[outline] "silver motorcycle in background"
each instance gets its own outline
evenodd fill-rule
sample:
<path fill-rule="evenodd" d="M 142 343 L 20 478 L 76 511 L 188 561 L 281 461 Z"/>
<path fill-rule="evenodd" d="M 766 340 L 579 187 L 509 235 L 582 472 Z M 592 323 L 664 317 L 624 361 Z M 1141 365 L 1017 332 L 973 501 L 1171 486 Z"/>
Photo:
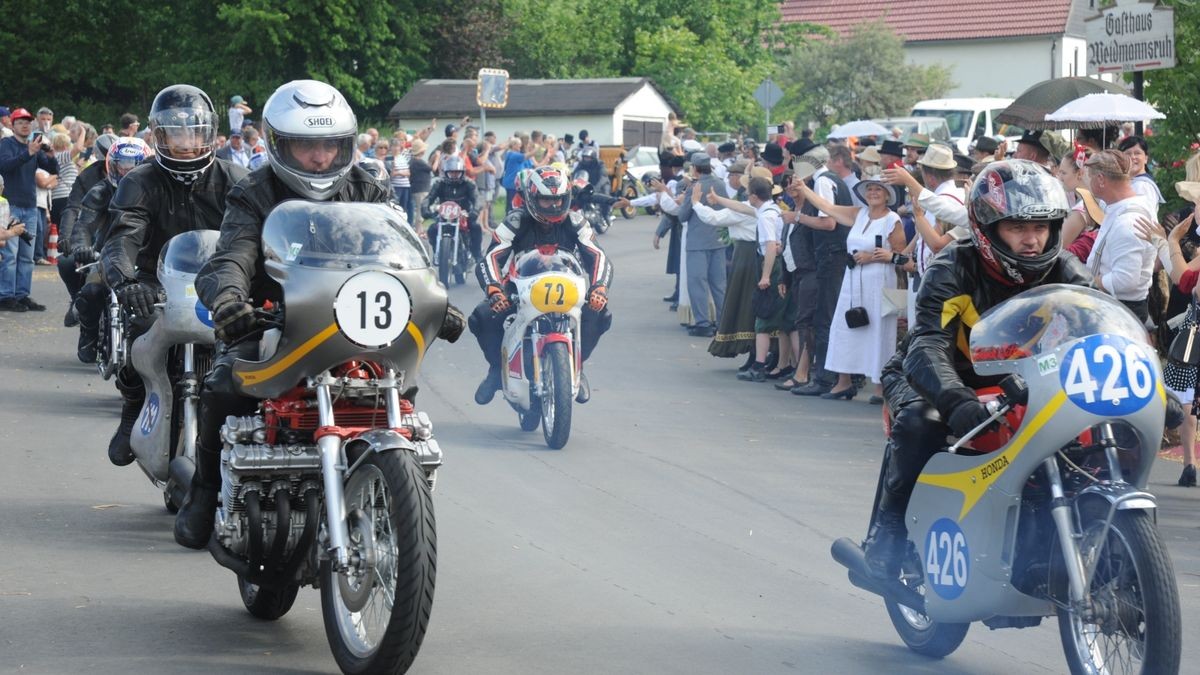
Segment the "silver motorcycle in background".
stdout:
<path fill-rule="evenodd" d="M 209 550 L 218 562 L 236 573 L 243 602 L 252 615 L 272 621 L 289 611 L 302 584 L 319 587 L 327 637 L 336 662 L 344 673 L 402 673 L 416 658 L 431 614 L 436 568 L 436 528 L 431 494 L 442 455 L 428 416 L 412 405 L 420 362 L 445 320 L 449 300 L 422 245 L 399 213 L 388 205 L 291 201 L 278 205 L 263 224 L 262 245 L 266 271 L 283 289 L 283 305 L 273 313 L 279 327 L 266 330 L 258 344 L 258 360 L 236 360 L 233 369 L 233 384 L 243 395 L 261 400 L 257 414 L 228 418 L 222 429 L 222 493 Z"/>

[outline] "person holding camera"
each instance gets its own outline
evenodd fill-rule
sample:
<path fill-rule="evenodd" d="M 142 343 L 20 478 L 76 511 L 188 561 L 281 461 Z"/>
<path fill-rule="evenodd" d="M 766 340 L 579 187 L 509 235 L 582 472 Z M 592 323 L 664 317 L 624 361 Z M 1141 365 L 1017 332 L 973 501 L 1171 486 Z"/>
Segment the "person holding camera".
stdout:
<path fill-rule="evenodd" d="M 0 311 L 26 312 L 31 310 L 40 311 L 46 308 L 30 298 L 34 262 L 34 243 L 39 235 L 38 229 L 37 190 L 35 174 L 39 168 L 54 175 L 58 170 L 58 165 L 42 133 L 33 131 L 34 116 L 23 107 L 12 111 L 13 136 L 0 140 L 0 176 L 5 186 L 5 197 L 9 203 L 11 218 L 24 224 L 28 237 L 9 237 L 0 248 Z"/>

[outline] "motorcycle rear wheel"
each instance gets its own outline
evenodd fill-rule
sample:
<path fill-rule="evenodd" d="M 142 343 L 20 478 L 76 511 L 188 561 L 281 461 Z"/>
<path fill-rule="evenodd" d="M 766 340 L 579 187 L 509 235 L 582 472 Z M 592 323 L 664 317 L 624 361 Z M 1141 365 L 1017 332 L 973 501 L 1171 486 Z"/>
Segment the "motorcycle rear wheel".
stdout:
<path fill-rule="evenodd" d="M 285 615 L 292 607 L 299 591 L 299 584 L 290 584 L 280 589 L 270 589 L 251 583 L 239 575 L 237 579 L 241 598 L 246 608 L 252 616 L 264 620 L 274 621 Z"/>
<path fill-rule="evenodd" d="M 530 432 L 537 430 L 541 423 L 541 400 L 535 397 L 531 397 L 531 405 L 529 411 L 522 413 L 518 411 L 519 423 L 520 427 L 523 431 Z"/>
<path fill-rule="evenodd" d="M 438 277 L 443 286 L 449 288 L 449 281 L 451 268 L 453 264 L 453 242 L 449 236 L 443 236 L 439 242 L 437 266 L 438 268 Z"/>
<path fill-rule="evenodd" d="M 543 390 L 541 404 L 541 418 L 544 438 L 548 446 L 553 449 L 560 449 L 565 446 L 570 434 L 573 400 L 570 355 L 565 344 L 557 341 L 546 346 L 542 359 L 542 380 Z"/>
<path fill-rule="evenodd" d="M 885 599 L 886 609 L 896 631 L 909 649 L 925 656 L 941 659 L 954 652 L 962 643 L 970 627 L 970 623 L 938 623 L 912 609 Z M 901 572 L 902 578 L 905 584 L 924 594 L 924 587 L 921 562 L 915 551 L 910 548 Z"/>
<path fill-rule="evenodd" d="M 638 198 L 639 196 L 637 189 L 631 183 L 626 182 L 624 189 L 622 191 L 622 197 L 631 200 Z M 629 205 L 628 207 L 624 207 L 620 210 L 622 215 L 626 219 L 631 219 L 636 216 L 637 208 Z"/>
<path fill-rule="evenodd" d="M 1099 558 L 1088 594 L 1101 613 L 1097 623 L 1088 623 L 1076 613 L 1066 608 L 1058 609 L 1060 635 L 1070 672 L 1074 675 L 1090 673 L 1179 673 L 1181 654 L 1181 622 L 1178 592 L 1171 562 L 1148 512 L 1128 510 L 1116 513 L 1106 538 L 1097 554 Z M 1108 503 L 1083 505 L 1080 516 L 1086 542 L 1089 533 L 1102 526 L 1107 514 Z"/>
<path fill-rule="evenodd" d="M 374 562 L 360 564 L 354 572 L 335 572 L 328 560 L 321 562 L 321 595 L 324 624 L 331 651 L 343 673 L 357 675 L 404 673 L 414 662 L 427 629 L 432 607 L 436 569 L 436 529 L 430 490 L 425 474 L 412 452 L 392 451 L 369 456 L 347 480 L 345 490 L 352 557 Z"/>

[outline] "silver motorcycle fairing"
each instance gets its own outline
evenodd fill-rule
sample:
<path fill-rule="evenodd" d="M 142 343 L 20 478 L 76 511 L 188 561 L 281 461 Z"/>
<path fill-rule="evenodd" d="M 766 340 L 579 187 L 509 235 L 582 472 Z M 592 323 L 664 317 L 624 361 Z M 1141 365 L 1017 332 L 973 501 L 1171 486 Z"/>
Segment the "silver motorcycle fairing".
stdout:
<path fill-rule="evenodd" d="M 264 222 L 262 244 L 266 271 L 283 288 L 284 324 L 275 349 L 262 361 L 237 360 L 233 366 L 234 383 L 243 394 L 260 399 L 277 397 L 310 378 L 351 360 L 369 360 L 396 370 L 406 382 L 414 381 L 428 345 L 441 329 L 448 304 L 447 290 L 439 284 L 426 252 L 398 212 L 383 204 L 292 201 L 279 204 Z M 407 295 L 411 314 L 397 338 L 384 345 L 365 346 L 352 341 L 340 326 L 334 310 L 338 295 L 349 280 L 365 272 L 380 272 L 399 281 Z"/>
<path fill-rule="evenodd" d="M 1153 448 L 1140 454 L 1138 464 L 1125 478 L 1136 488 L 1145 488 L 1163 429 L 1166 405 L 1161 369 L 1156 357 L 1144 362 L 1152 375 L 1150 399 L 1136 411 L 1116 416 L 1096 415 L 1071 401 L 1060 381 L 1060 370 L 1065 370 L 1064 355 L 1094 336 L 1121 336 L 1153 353 L 1141 323 L 1119 302 L 1092 289 L 1050 284 L 1028 291 L 985 313 L 972 330 L 971 345 L 975 371 L 983 375 L 1017 374 L 1024 378 L 1030 395 L 1024 419 L 1008 444 L 992 453 L 974 456 L 938 452 L 926 464 L 913 491 L 906 514 L 909 537 L 920 556 L 927 583 L 926 614 L 933 621 L 954 623 L 976 621 L 995 616 L 1046 616 L 1055 613 L 1052 603 L 1019 592 L 1011 584 L 1022 493 L 1029 477 L 1080 433 L 1101 423 L 1118 420 L 1130 426 L 1143 448 Z M 950 599 L 930 590 L 928 571 L 930 563 L 929 534 L 957 527 L 963 535 L 968 565 L 967 581 L 957 597 Z M 1005 323 L 1024 327 L 1025 335 L 997 340 Z M 997 355 L 1016 346 L 1011 358 L 982 359 L 986 355 Z"/>
<path fill-rule="evenodd" d="M 556 338 L 544 335 L 534 335 L 532 328 L 535 321 L 547 314 L 548 307 L 532 301 L 532 294 L 541 279 L 565 277 L 574 293 L 560 313 L 570 320 L 569 348 L 573 358 L 572 396 L 578 393 L 578 377 L 580 353 L 581 308 L 586 296 L 586 278 L 577 260 L 569 254 L 559 251 L 548 256 L 534 250 L 523 253 L 514 263 L 513 283 L 517 288 L 517 310 L 506 324 L 501 350 L 504 367 L 502 394 L 506 401 L 521 413 L 530 411 L 534 397 L 542 393 L 536 375 L 539 371 L 541 354 L 548 338 L 553 342 Z M 524 351 L 527 338 L 537 337 L 538 342 L 534 344 L 533 373 L 526 373 Z"/>
<path fill-rule="evenodd" d="M 211 313 L 198 299 L 194 286 L 195 274 L 214 252 L 219 234 L 217 230 L 198 230 L 179 234 L 172 238 L 161 252 L 158 267 L 158 277 L 167 298 L 156 312 L 156 318 L 151 327 L 134 341 L 130 349 L 130 361 L 146 386 L 145 402 L 131 434 L 130 444 L 141 467 L 154 481 L 165 484 L 171 455 L 171 433 L 175 414 L 173 389 L 167 365 L 168 352 L 173 346 L 186 344 L 212 346 L 214 342 Z"/>

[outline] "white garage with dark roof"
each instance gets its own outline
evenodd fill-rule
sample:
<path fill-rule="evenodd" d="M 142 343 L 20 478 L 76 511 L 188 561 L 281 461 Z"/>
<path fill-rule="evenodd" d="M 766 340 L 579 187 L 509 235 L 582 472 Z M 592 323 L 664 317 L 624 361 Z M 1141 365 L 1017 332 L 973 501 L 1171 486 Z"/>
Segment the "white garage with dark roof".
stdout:
<path fill-rule="evenodd" d="M 677 107 L 650 78 L 610 78 L 573 80 L 510 80 L 507 108 L 486 110 L 486 128 L 502 139 L 512 136 L 514 132 L 542 131 L 560 138 L 568 132 L 577 138 L 581 129 L 599 144 L 629 147 L 639 145 L 658 146 L 669 112 L 679 113 Z M 440 128 L 450 122 L 456 123 L 468 114 L 477 125 L 481 116 L 476 101 L 476 80 L 430 80 L 419 80 L 392 108 L 387 117 L 399 127 L 412 132 L 423 127 L 437 117 L 439 129 L 429 140 L 441 140 Z"/>

